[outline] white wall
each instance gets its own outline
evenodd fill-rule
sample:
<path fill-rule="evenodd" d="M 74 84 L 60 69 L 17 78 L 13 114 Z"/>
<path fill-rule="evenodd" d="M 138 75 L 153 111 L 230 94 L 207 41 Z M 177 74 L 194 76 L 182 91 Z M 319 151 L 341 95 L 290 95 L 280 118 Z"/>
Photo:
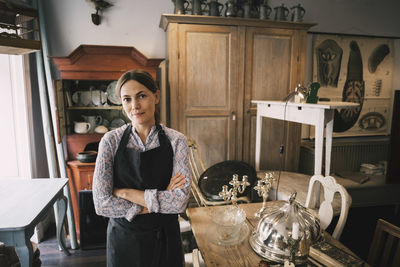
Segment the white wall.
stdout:
<path fill-rule="evenodd" d="M 173 13 L 173 4 L 171 0 L 108 0 L 115 5 L 108 9 L 101 15 L 102 21 L 99 26 L 94 25 L 91 20 L 91 14 L 96 12 L 85 0 L 42 0 L 45 11 L 47 29 L 49 44 L 49 52 L 53 56 L 66 56 L 81 44 L 117 45 L 124 46 L 133 46 L 148 57 L 155 58 L 165 58 L 165 34 L 163 30 L 158 27 L 161 13 Z"/>

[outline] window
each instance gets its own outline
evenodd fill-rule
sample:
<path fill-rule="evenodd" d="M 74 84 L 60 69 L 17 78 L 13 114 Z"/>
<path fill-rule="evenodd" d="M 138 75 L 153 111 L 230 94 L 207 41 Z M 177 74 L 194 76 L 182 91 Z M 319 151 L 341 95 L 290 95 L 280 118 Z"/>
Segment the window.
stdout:
<path fill-rule="evenodd" d="M 0 177 L 32 178 L 32 166 L 34 166 L 32 161 L 31 146 L 33 137 L 30 133 L 32 128 L 32 119 L 30 89 L 29 83 L 26 83 L 26 73 L 24 69 L 25 60 L 24 56 L 19 56 L 0 54 L 0 90 L 1 94 L 0 99 L 0 150 Z"/>

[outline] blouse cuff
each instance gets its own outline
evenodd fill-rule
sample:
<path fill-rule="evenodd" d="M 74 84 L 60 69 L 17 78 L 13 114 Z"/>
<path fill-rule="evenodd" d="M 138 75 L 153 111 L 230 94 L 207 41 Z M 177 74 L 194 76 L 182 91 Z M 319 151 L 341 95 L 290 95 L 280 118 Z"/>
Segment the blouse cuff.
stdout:
<path fill-rule="evenodd" d="M 136 205 L 134 204 L 129 210 L 128 208 L 127 214 L 126 212 L 125 219 L 126 219 L 131 222 L 136 215 L 140 213 L 143 209 L 144 208 L 140 205 Z"/>
<path fill-rule="evenodd" d="M 157 197 L 157 189 L 146 189 L 144 193 L 145 202 L 149 213 L 158 213 L 160 208 L 159 203 Z"/>

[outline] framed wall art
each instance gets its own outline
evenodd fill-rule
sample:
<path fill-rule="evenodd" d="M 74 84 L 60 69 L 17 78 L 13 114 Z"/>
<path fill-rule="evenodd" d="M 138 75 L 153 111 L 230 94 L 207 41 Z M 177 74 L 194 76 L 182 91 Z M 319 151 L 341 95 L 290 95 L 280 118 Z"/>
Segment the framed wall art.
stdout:
<path fill-rule="evenodd" d="M 390 125 L 392 98 L 393 92 L 392 85 L 394 65 L 393 39 L 389 38 L 331 34 L 313 34 L 313 81 L 319 82 L 321 86 L 318 92 L 319 98 L 325 98 L 331 101 L 346 101 L 360 103 L 359 109 L 335 110 L 334 131 L 334 137 L 347 136 L 388 135 L 390 131 Z M 314 136 L 314 132 L 312 129 L 309 135 Z"/>

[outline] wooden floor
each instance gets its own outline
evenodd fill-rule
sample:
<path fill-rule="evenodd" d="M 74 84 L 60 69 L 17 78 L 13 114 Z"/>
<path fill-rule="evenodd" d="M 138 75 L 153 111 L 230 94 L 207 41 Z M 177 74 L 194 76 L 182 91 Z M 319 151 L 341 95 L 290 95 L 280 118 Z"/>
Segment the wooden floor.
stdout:
<path fill-rule="evenodd" d="M 56 238 L 56 234 L 55 225 L 51 224 L 49 228 L 45 234 L 44 241 L 40 242 L 38 246 L 40 253 L 41 266 L 44 267 L 106 267 L 106 250 L 104 249 L 81 250 L 81 249 L 74 250 L 70 249 L 71 255 L 67 257 L 63 252 L 58 249 L 58 243 Z M 197 247 L 196 243 L 191 232 L 186 232 L 182 234 L 182 238 L 183 248 L 185 253 L 190 252 Z M 67 248 L 71 247 L 69 241 L 67 241 Z"/>
<path fill-rule="evenodd" d="M 55 226 L 50 226 L 45 235 L 45 240 L 39 243 L 38 247 L 40 251 L 40 259 L 42 263 L 41 266 L 44 267 L 86 267 L 101 267 L 106 266 L 106 249 L 84 250 L 79 249 L 75 250 L 69 249 L 71 256 L 66 256 L 63 252 L 58 249 L 58 243 L 55 234 Z M 68 241 L 67 243 L 67 247 L 71 247 Z"/>

